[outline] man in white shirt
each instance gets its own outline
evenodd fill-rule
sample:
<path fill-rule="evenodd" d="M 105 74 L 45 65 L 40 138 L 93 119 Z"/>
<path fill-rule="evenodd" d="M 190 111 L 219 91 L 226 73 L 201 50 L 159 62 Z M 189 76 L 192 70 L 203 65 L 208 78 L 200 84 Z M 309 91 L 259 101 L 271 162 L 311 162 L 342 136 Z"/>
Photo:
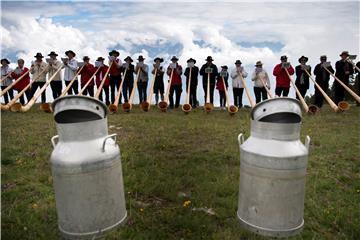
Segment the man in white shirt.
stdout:
<path fill-rule="evenodd" d="M 269 77 L 267 73 L 262 67 L 262 65 L 263 65 L 261 61 L 257 61 L 255 65 L 255 69 L 252 75 L 252 81 L 254 81 L 254 92 L 256 100 L 256 103 L 258 103 L 262 101 L 267 99 L 267 92 L 265 88 L 269 89 L 270 91 L 270 82 Z"/>
<path fill-rule="evenodd" d="M 69 50 L 65 52 L 65 54 L 68 58 L 69 59 L 65 59 L 64 64 L 65 69 L 64 76 L 65 85 L 68 86 L 71 81 L 74 77 L 75 76 L 78 69 L 77 61 L 75 59 L 76 54 L 71 50 Z M 76 79 L 72 85 L 70 89 L 69 87 L 68 94 L 71 95 L 72 95 L 72 90 L 73 90 L 75 95 L 78 94 L 78 79 Z"/>
<path fill-rule="evenodd" d="M 46 76 L 49 69 L 47 64 L 43 61 L 42 62 L 43 57 L 41 53 L 37 53 L 34 57 L 36 58 L 36 61 L 32 63 L 31 70 L 32 77 L 35 81 L 32 84 L 31 88 L 32 92 L 31 91 L 31 96 L 35 96 L 34 95 L 38 88 L 40 88 L 40 89 L 45 85 L 46 81 Z M 46 91 L 43 91 L 41 95 L 41 101 L 42 103 L 46 103 Z"/>
<path fill-rule="evenodd" d="M 138 89 L 139 99 L 140 103 L 147 101 L 147 93 L 148 75 L 148 69 L 149 71 L 148 65 L 144 63 L 145 57 L 144 59 L 142 55 L 140 55 L 137 60 L 139 61 L 136 66 L 135 72 L 137 73 L 139 69 L 140 70 L 139 77 L 137 85 Z"/>
<path fill-rule="evenodd" d="M 8 59 L 4 58 L 5 59 L 1 59 L 1 79 L 5 79 L 3 80 L 5 81 L 1 82 L 1 89 L 3 90 L 12 84 L 12 80 L 11 73 L 13 70 L 8 66 L 10 63 Z M 5 104 L 7 104 L 9 101 L 9 97 L 11 101 L 13 98 L 13 89 L 11 88 L 3 95 L 4 97 Z"/>
<path fill-rule="evenodd" d="M 62 63 L 55 57 L 59 56 L 53 51 L 49 54 L 47 55 L 51 58 L 48 61 L 49 67 L 48 78 L 51 78 L 58 69 L 62 67 Z M 53 80 L 50 84 L 52 91 L 54 100 L 60 96 L 62 91 L 62 87 L 61 76 L 60 72 L 57 72 Z"/>
<path fill-rule="evenodd" d="M 243 63 L 239 60 L 236 60 L 235 65 L 235 67 L 231 72 L 232 83 L 233 89 L 234 105 L 240 108 L 243 106 L 242 101 L 242 99 L 244 87 L 241 77 L 246 78 L 248 74 L 247 73 L 241 65 Z"/>

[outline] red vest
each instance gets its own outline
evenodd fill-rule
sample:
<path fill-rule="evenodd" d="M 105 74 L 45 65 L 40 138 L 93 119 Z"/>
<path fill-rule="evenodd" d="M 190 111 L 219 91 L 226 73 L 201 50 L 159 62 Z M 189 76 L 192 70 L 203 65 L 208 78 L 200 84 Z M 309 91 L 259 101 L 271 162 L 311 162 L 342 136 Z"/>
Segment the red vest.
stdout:
<path fill-rule="evenodd" d="M 30 82 L 30 78 L 29 73 L 25 75 L 19 82 L 14 85 L 14 89 L 18 91 L 20 91 L 24 89 Z M 15 72 L 12 72 L 11 76 L 16 80 L 17 79 L 21 76 L 27 71 L 30 70 L 27 68 L 25 66 L 20 74 L 16 74 Z"/>
<path fill-rule="evenodd" d="M 114 63 L 116 62 L 114 62 L 111 67 L 110 70 L 110 75 L 114 76 L 118 76 L 121 74 L 121 70 L 122 69 L 118 68 L 117 64 Z M 114 60 L 117 62 L 115 63 L 119 63 L 119 59 Z"/>
<path fill-rule="evenodd" d="M 285 69 L 281 68 L 281 64 L 277 64 L 279 65 L 276 65 L 273 71 L 273 75 L 276 76 L 276 87 L 282 87 L 289 88 L 290 86 L 290 80 L 286 72 L 285 73 Z M 293 75 L 294 73 L 294 69 L 291 65 L 290 68 L 287 69 L 290 75 Z"/>
<path fill-rule="evenodd" d="M 109 68 L 108 66 L 104 65 L 104 67 L 102 67 L 102 69 L 97 72 L 96 77 L 96 86 L 99 87 L 101 82 L 101 80 L 103 80 L 105 74 Z M 109 73 L 106 77 L 105 81 L 104 86 L 109 86 L 110 81 L 109 80 Z M 102 79 L 99 78 L 101 77 Z M 97 67 L 96 68 L 97 70 Z"/>
<path fill-rule="evenodd" d="M 91 64 L 88 64 L 87 66 L 86 64 L 80 72 L 81 76 L 81 87 L 82 87 L 88 82 L 91 77 L 95 72 L 96 71 L 95 67 Z M 88 86 L 94 86 L 94 77 L 89 84 Z"/>

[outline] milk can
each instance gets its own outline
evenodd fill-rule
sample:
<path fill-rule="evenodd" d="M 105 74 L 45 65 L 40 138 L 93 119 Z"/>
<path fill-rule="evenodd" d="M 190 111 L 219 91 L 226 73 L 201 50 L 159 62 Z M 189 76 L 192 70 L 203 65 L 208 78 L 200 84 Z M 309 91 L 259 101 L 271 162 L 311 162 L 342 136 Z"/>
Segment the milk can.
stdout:
<path fill-rule="evenodd" d="M 310 139 L 307 135 L 304 146 L 300 140 L 301 108 L 297 100 L 289 98 L 274 98 L 257 104 L 252 111 L 251 116 L 251 127 L 250 136 L 244 143 L 244 135 L 240 134 L 238 138 L 240 149 L 240 179 L 238 209 L 237 214 L 242 226 L 249 230 L 265 236 L 282 237 L 292 236 L 298 233 L 302 230 L 304 223 L 303 216 L 304 208 L 305 180 L 309 149 Z"/>
<path fill-rule="evenodd" d="M 58 134 L 51 139 L 54 149 L 51 155 L 51 164 L 59 228 L 63 237 L 67 239 L 92 239 L 100 237 L 103 233 L 118 226 L 126 219 L 127 213 L 126 209 L 119 147 L 116 143 L 116 134 L 108 135 L 107 118 L 107 108 L 103 103 L 93 98 L 82 96 L 67 96 L 55 100 L 52 106 Z"/>

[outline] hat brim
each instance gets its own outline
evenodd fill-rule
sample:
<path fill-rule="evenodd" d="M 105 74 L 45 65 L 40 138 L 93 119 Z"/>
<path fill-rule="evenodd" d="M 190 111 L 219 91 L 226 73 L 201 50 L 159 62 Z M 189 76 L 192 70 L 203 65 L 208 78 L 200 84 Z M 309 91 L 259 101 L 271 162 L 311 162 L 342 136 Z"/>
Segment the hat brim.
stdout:
<path fill-rule="evenodd" d="M 38 58 L 44 58 L 44 56 L 40 55 L 36 55 L 33 57 Z"/>
<path fill-rule="evenodd" d="M 3 61 L 2 59 L 0 63 L 2 64 L 4 62 L 8 63 L 6 64 L 10 64 L 10 63 L 7 59 L 3 59 Z"/>
<path fill-rule="evenodd" d="M 72 55 L 76 56 L 75 52 L 71 51 L 66 51 L 65 54 L 67 57 L 69 53 L 74 54 Z"/>

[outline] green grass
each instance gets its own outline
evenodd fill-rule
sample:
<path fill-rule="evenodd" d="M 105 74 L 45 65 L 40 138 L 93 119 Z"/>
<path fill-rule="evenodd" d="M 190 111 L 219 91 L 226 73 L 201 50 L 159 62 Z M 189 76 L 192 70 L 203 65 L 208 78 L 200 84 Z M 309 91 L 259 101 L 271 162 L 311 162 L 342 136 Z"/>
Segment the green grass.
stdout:
<path fill-rule="evenodd" d="M 236 217 L 239 179 L 239 147 L 237 141 L 237 135 L 242 132 L 249 137 L 249 109 L 242 109 L 233 117 L 222 111 L 214 111 L 210 114 L 205 114 L 202 110 L 198 109 L 185 116 L 181 110 L 174 110 L 164 114 L 153 108 L 149 113 L 142 112 L 136 106 L 130 114 L 120 113 L 109 116 L 109 132 L 118 134 L 118 144 L 120 144 L 126 196 L 126 204 L 129 216 L 125 225 L 107 235 L 107 239 L 264 239 L 241 228 Z M 306 182 L 305 211 L 304 215 L 305 227 L 301 234 L 291 239 L 360 239 L 360 107 L 352 107 L 348 112 L 335 114 L 326 106 L 317 116 L 304 116 L 301 136 L 302 142 L 306 135 L 310 135 L 312 139 Z M 36 105 L 26 114 L 3 112 L 1 117 L 2 189 L 2 208 L 1 231 L 2 239 L 58 239 L 59 235 L 49 160 L 52 149 L 50 138 L 57 134 L 52 114 L 42 113 Z M 201 211 L 191 211 L 194 207 L 199 208 L 203 207 L 212 208 L 216 215 L 211 215 Z M 190 207 L 182 207 L 185 200 L 191 200 Z"/>

